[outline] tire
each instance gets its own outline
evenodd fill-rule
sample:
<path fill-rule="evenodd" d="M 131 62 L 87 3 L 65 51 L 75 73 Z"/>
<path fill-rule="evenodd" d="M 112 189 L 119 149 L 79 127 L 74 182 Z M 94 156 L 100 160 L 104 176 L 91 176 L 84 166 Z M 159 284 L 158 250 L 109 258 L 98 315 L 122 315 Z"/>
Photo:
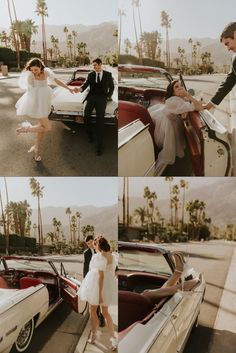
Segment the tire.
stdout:
<path fill-rule="evenodd" d="M 29 321 L 22 327 L 15 343 L 14 346 L 13 352 L 23 353 L 28 347 L 31 341 L 33 335 L 34 329 L 34 319 L 32 319 Z"/>

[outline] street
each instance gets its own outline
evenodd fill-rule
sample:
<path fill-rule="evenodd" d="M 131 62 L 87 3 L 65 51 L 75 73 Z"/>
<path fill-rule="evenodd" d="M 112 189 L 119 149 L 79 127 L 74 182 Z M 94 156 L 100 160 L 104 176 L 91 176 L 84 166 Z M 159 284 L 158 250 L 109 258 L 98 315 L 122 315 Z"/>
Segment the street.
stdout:
<path fill-rule="evenodd" d="M 117 130 L 115 126 L 105 126 L 104 147 L 104 153 L 100 156 L 96 156 L 96 143 L 89 144 L 83 124 L 75 124 L 75 133 L 69 131 L 64 128 L 61 122 L 52 122 L 52 131 L 45 136 L 42 147 L 42 162 L 34 162 L 32 154 L 26 152 L 34 143 L 34 134 L 24 134 L 16 135 L 16 129 L 21 122 L 26 120 L 16 116 L 15 109 L 15 103 L 23 93 L 17 83 L 19 74 L 10 74 L 9 78 L 0 80 L 1 127 L 0 136 L 0 174 L 6 176 L 106 176 L 113 176 L 117 175 Z M 60 72 L 56 77 L 66 82 L 71 74 Z M 28 118 L 28 121 L 35 125 L 36 120 Z"/>
<path fill-rule="evenodd" d="M 235 261 L 231 261 L 236 248 L 236 244 L 231 242 L 219 241 L 209 241 L 211 242 L 200 243 L 178 244 L 165 246 L 171 250 L 181 250 L 189 255 L 189 263 L 198 271 L 203 273 L 207 284 L 205 298 L 201 308 L 199 320 L 199 325 L 192 333 L 187 343 L 184 353 L 220 353 L 224 352 L 231 353 L 235 353 L 236 339 L 236 331 L 235 327 L 236 313 L 236 302 L 235 269 Z M 222 298 L 230 294 L 230 302 L 226 303 Z M 234 279 L 226 283 L 226 279 L 229 276 Z"/>

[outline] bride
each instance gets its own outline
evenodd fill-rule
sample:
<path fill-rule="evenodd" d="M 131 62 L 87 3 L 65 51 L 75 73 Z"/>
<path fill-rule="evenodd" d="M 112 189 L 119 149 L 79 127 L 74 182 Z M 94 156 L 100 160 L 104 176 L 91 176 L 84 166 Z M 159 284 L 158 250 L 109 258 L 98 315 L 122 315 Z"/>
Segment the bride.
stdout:
<path fill-rule="evenodd" d="M 17 134 L 28 132 L 36 133 L 36 138 L 35 145 L 30 148 L 29 152 L 34 152 L 34 157 L 35 161 L 41 161 L 40 148 L 45 133 L 52 131 L 51 130 L 51 124 L 48 118 L 51 110 L 52 89 L 47 85 L 53 82 L 62 87 L 74 94 L 74 90 L 70 88 L 61 81 L 57 79 L 51 69 L 45 67 L 44 63 L 39 58 L 33 58 L 28 61 L 19 79 L 19 86 L 26 91 L 16 104 L 16 114 L 19 116 L 27 116 L 33 118 L 38 119 L 38 124 L 32 126 L 29 122 L 25 122 L 16 130 Z"/>
<path fill-rule="evenodd" d="M 156 174 L 160 173 L 167 164 L 174 164 L 176 156 L 180 158 L 184 157 L 185 140 L 183 128 L 181 120 L 178 115 L 196 110 L 199 111 L 204 109 L 201 102 L 197 100 L 186 91 L 179 80 L 174 80 L 168 85 L 165 100 L 165 104 L 155 104 L 148 109 L 155 126 L 154 137 L 155 142 L 158 148 L 161 148 L 161 152 L 158 154 L 158 158 L 156 166 Z"/>

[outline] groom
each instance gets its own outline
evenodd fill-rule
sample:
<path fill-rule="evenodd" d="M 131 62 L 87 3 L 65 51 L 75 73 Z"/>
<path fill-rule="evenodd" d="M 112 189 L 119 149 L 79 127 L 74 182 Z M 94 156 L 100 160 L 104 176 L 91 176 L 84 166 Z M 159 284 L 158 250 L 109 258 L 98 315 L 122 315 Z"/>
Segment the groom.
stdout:
<path fill-rule="evenodd" d="M 226 78 L 221 84 L 217 91 L 211 100 L 205 105 L 204 106 L 205 109 L 210 109 L 216 105 L 220 104 L 227 94 L 232 90 L 236 83 L 236 54 L 233 59 L 232 64 L 231 70 L 228 74 Z M 226 26 L 221 35 L 220 40 L 227 48 L 235 53 L 236 53 L 236 22 L 231 22 Z"/>
<path fill-rule="evenodd" d="M 107 102 L 107 100 L 111 99 L 114 89 L 114 84 L 112 76 L 110 72 L 103 70 L 102 66 L 102 62 L 100 58 L 97 58 L 92 61 L 93 71 L 89 73 L 85 82 L 80 88 L 76 88 L 75 92 L 82 92 L 88 87 L 90 88 L 89 92 L 85 100 L 87 101 L 84 112 L 85 125 L 89 140 L 91 144 L 93 141 L 93 135 L 92 130 L 91 115 L 94 108 L 96 112 L 96 130 L 97 148 L 96 153 L 99 157 L 102 153 L 102 149 L 104 126 L 104 118 Z"/>

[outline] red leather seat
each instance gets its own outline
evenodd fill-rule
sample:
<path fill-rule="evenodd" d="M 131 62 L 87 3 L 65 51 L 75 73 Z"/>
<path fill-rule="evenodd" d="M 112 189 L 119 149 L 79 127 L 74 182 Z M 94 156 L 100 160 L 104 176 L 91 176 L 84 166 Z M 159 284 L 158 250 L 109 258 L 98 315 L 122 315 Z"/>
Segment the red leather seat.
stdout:
<path fill-rule="evenodd" d="M 42 281 L 41 280 L 37 278 L 27 277 L 22 277 L 19 282 L 19 285 L 20 289 L 25 289 L 32 286 L 35 286 L 42 283 Z"/>
<path fill-rule="evenodd" d="M 9 288 L 9 287 L 6 281 L 3 277 L 0 276 L 0 288 L 4 288 L 5 289 Z"/>
<path fill-rule="evenodd" d="M 140 294 L 132 292 L 126 291 L 119 291 L 118 304 L 118 308 L 119 312 L 118 317 L 119 322 L 118 324 L 119 332 L 125 329 L 131 325 L 135 322 L 143 320 L 153 309 L 154 305 L 151 300 L 144 296 Z"/>
<path fill-rule="evenodd" d="M 118 106 L 119 110 L 118 127 L 119 128 L 120 128 L 128 124 L 137 119 L 140 119 L 145 125 L 149 124 L 149 132 L 151 133 L 152 139 L 153 137 L 154 129 L 154 125 L 152 121 L 151 117 L 147 109 L 145 108 L 141 105 L 140 104 L 127 101 L 119 101 L 119 105 Z"/>

